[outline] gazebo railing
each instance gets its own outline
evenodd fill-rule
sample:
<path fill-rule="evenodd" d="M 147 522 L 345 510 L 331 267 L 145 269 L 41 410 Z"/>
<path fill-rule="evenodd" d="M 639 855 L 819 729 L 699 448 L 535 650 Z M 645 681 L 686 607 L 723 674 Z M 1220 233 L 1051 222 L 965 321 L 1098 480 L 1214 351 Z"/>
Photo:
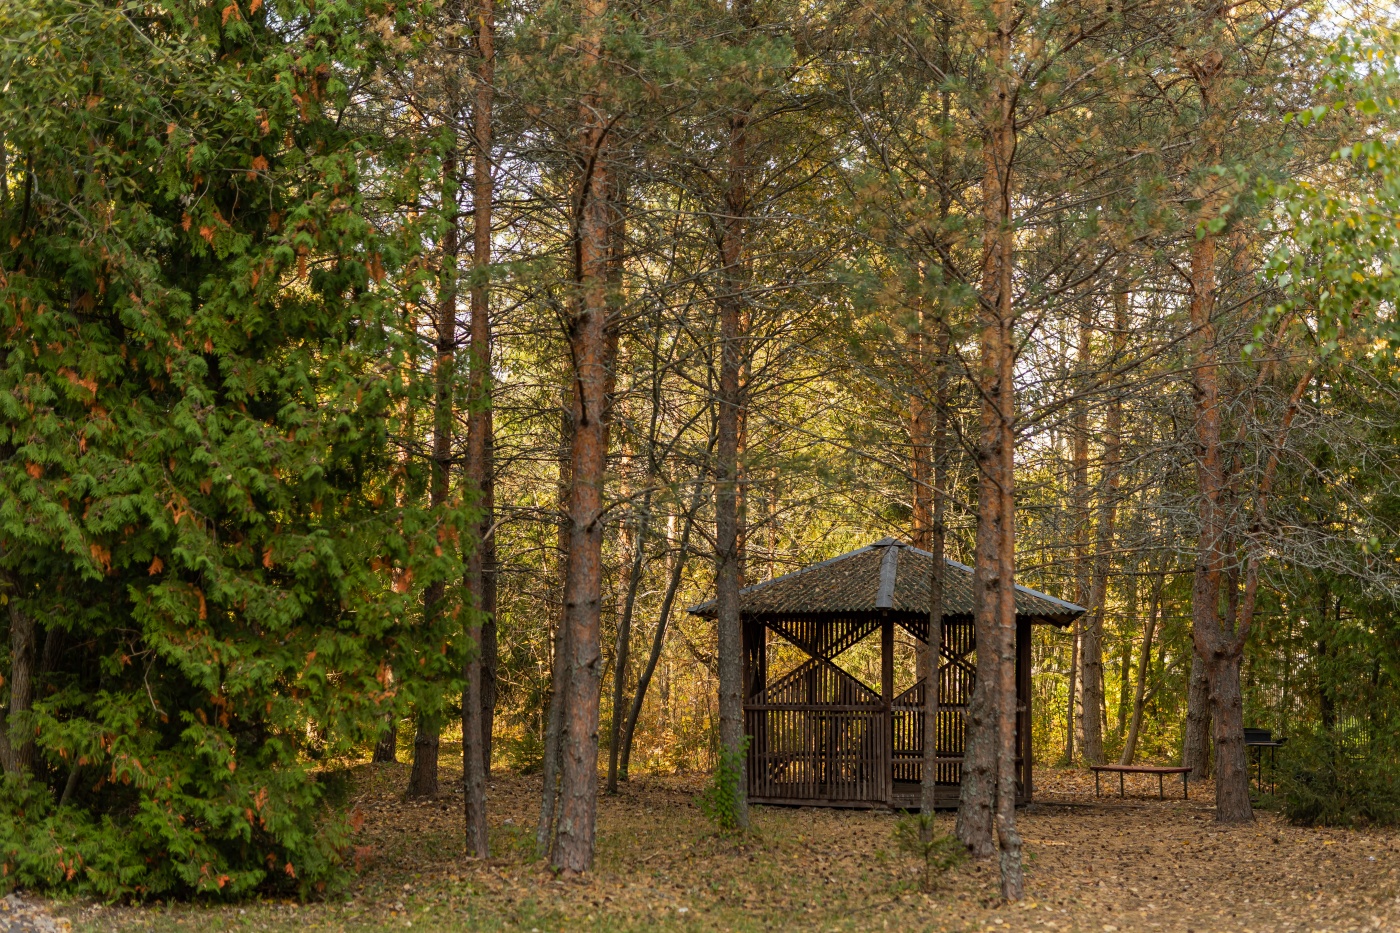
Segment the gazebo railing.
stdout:
<path fill-rule="evenodd" d="M 755 799 L 792 802 L 867 803 L 889 800 L 892 789 L 887 714 L 882 704 L 843 705 L 788 703 L 758 703 L 745 706 L 746 728 L 752 739 L 748 755 L 749 795 Z"/>

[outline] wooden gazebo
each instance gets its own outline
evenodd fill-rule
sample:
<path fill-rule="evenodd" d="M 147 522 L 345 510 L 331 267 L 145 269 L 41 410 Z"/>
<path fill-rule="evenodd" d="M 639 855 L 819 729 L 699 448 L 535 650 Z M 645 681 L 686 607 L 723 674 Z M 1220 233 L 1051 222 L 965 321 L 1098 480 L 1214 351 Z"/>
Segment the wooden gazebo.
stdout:
<path fill-rule="evenodd" d="M 750 738 L 747 763 L 748 796 L 755 803 L 849 807 L 918 807 L 922 775 L 925 677 L 894 695 L 894 628 L 899 625 L 919 643 L 927 644 L 931 554 L 887 537 L 873 544 L 741 590 L 746 730 Z M 964 751 L 966 710 L 973 688 L 975 665 L 971 567 L 947 560 L 944 575 L 944 637 L 939 665 L 938 762 L 939 806 L 956 806 Z M 1032 797 L 1030 687 L 1031 625 L 1069 626 L 1085 609 L 1021 586 L 1016 587 L 1019 803 Z M 879 631 L 881 646 L 881 674 L 878 688 L 865 684 L 835 663 L 839 655 Z M 779 636 L 808 656 L 797 667 L 768 682 L 770 632 Z M 688 611 L 713 618 L 716 609 L 713 599 Z"/>

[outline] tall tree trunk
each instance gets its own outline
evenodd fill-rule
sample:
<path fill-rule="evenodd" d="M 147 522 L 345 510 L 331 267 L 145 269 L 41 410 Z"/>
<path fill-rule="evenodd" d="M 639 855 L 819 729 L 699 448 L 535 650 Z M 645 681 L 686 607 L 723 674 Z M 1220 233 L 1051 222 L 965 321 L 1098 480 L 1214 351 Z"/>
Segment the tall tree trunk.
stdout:
<path fill-rule="evenodd" d="M 552 678 L 542 764 L 542 799 L 536 839 L 538 856 L 545 857 L 552 853 L 559 795 L 559 775 L 561 769 L 565 703 L 568 695 L 569 667 L 569 643 L 564 608 L 568 577 L 570 533 L 569 510 L 570 491 L 572 487 L 572 453 L 574 428 L 573 389 L 567 386 L 562 394 L 559 438 L 557 495 L 559 509 L 556 530 L 558 558 L 557 583 L 560 601 L 552 645 Z"/>
<path fill-rule="evenodd" d="M 465 687 L 462 703 L 465 841 L 467 853 L 483 859 L 489 856 L 485 785 L 488 758 L 483 711 L 484 687 L 485 542 L 491 527 L 488 497 L 491 483 L 489 449 L 492 350 L 486 278 L 492 258 L 492 213 L 494 189 L 491 164 L 494 63 L 494 0 L 478 0 L 475 35 L 477 72 L 474 123 L 473 200 L 473 273 L 470 291 L 471 309 L 468 436 L 466 456 L 466 481 L 475 493 L 478 512 L 473 535 L 474 545 L 468 557 L 466 587 L 472 603 L 469 615 L 469 653 L 464 672 Z"/>
<path fill-rule="evenodd" d="M 1126 765 L 1132 764 L 1136 753 L 1145 706 L 1147 681 L 1151 668 L 1151 652 L 1159 615 L 1165 582 L 1166 558 L 1164 554 L 1154 585 L 1144 626 L 1143 641 L 1140 649 L 1132 714 L 1120 763 Z"/>
<path fill-rule="evenodd" d="M 483 618 L 481 634 L 481 726 L 483 769 L 488 777 L 491 772 L 495 710 L 498 695 L 498 673 L 499 656 L 496 618 L 497 606 L 498 563 L 495 531 L 489 531 L 482 542 L 482 606 Z M 494 440 L 493 413 L 489 407 L 482 417 L 482 431 L 486 438 L 484 487 L 481 503 L 483 526 L 490 530 L 495 525 Z"/>
<path fill-rule="evenodd" d="M 925 679 L 921 813 L 929 818 L 923 826 L 924 843 L 932 842 L 938 771 L 938 722 L 941 680 L 939 670 L 943 639 L 944 571 L 946 497 L 944 486 L 947 480 L 947 412 L 949 401 L 947 364 L 950 341 L 949 331 L 940 320 L 936 346 L 932 441 L 928 456 L 931 463 L 929 550 L 932 556 L 929 584 L 929 610 L 925 660 L 922 665 Z"/>
<path fill-rule="evenodd" d="M 743 307 L 745 300 L 746 224 L 749 207 L 748 176 L 748 142 L 749 110 L 742 106 L 728 121 L 728 162 L 719 239 L 721 271 L 717 301 L 719 316 L 720 359 L 717 404 L 717 473 L 715 487 L 716 543 L 715 558 L 719 685 L 719 729 L 722 752 L 739 760 L 740 770 L 734 816 L 741 829 L 748 826 L 746 763 L 742 754 L 745 732 L 743 697 L 743 651 L 739 596 L 741 584 L 740 495 L 740 453 L 743 400 Z M 739 0 L 738 11 L 747 28 L 748 0 Z"/>
<path fill-rule="evenodd" d="M 1239 679 L 1243 645 L 1237 618 L 1222 619 L 1220 602 L 1227 561 L 1227 493 L 1222 449 L 1219 379 L 1220 363 L 1213 318 L 1216 274 L 1216 235 L 1206 227 L 1220 205 L 1214 197 L 1201 218 L 1201 230 L 1191 247 L 1191 319 L 1194 330 L 1193 390 L 1196 412 L 1198 507 L 1200 528 L 1192 596 L 1193 642 L 1209 687 L 1214 737 L 1216 788 L 1216 820 L 1222 822 L 1243 822 L 1252 820 L 1243 736 L 1241 687 Z M 1202 81 L 1202 96 L 1210 102 L 1209 81 Z"/>
<path fill-rule="evenodd" d="M 1116 709 L 1116 738 L 1120 743 L 1125 735 L 1130 705 L 1133 644 L 1139 605 L 1139 585 L 1135 565 L 1125 579 L 1126 601 L 1124 620 L 1120 635 L 1119 692 Z"/>
<path fill-rule="evenodd" d="M 438 287 L 434 372 L 433 442 L 429 496 L 433 511 L 445 508 L 450 489 L 453 438 L 455 421 L 454 398 L 457 334 L 458 263 L 460 244 L 458 200 L 462 189 L 455 148 L 443 156 L 441 204 L 444 219 Z M 439 791 L 438 766 L 441 718 L 436 712 L 419 711 L 412 768 L 406 794 L 410 797 L 434 797 Z M 424 616 L 431 621 L 440 612 L 446 583 L 436 580 L 424 592 Z"/>
<path fill-rule="evenodd" d="M 392 763 L 397 761 L 398 719 L 393 713 L 385 715 L 384 724 L 372 753 L 372 763 Z"/>
<path fill-rule="evenodd" d="M 1088 303 L 1083 303 L 1079 309 L 1075 391 L 1080 395 L 1074 402 L 1072 429 L 1072 502 L 1074 517 L 1074 565 L 1076 602 L 1090 609 L 1090 613 L 1074 620 L 1069 681 L 1069 714 L 1066 744 L 1066 763 L 1074 765 L 1076 743 L 1081 754 L 1085 753 L 1086 720 L 1097 715 L 1090 712 L 1086 680 L 1090 671 L 1086 665 L 1090 639 L 1089 630 L 1092 618 L 1091 586 L 1089 474 L 1088 467 L 1089 447 L 1088 402 L 1085 394 L 1091 365 L 1092 329 Z M 1102 764 L 1091 760 L 1090 764 Z"/>
<path fill-rule="evenodd" d="M 979 309 L 981 327 L 979 370 L 981 432 L 977 449 L 979 480 L 977 540 L 974 573 L 974 610 L 978 650 L 978 679 L 973 702 L 982 694 L 977 716 L 970 716 L 968 739 L 968 750 L 980 745 L 981 757 L 966 764 L 962 806 L 959 812 L 960 837 L 977 854 L 992 848 L 984 813 L 992 816 L 1000 856 L 1001 894 L 1008 902 L 1021 899 L 1024 889 L 1020 838 L 1015 824 L 1016 772 L 1016 623 L 1014 599 L 1014 459 L 1015 417 L 1014 374 L 1016 343 L 1012 282 L 1014 251 L 1012 168 L 1016 145 L 1015 84 L 1011 53 L 1015 14 L 1014 0 L 992 0 L 988 54 L 989 92 L 984 111 L 983 248 Z"/>
<path fill-rule="evenodd" d="M 608 282 L 612 221 L 608 195 L 607 126 L 599 94 L 588 92 L 580 108 L 581 124 L 575 243 L 575 295 L 569 327 L 574 379 L 574 424 L 569 512 L 570 531 L 565 602 L 568 678 L 564 700 L 563 756 L 557 834 L 551 864 L 558 870 L 583 873 L 592 867 L 596 829 L 602 567 L 603 499 L 608 442 L 607 415 L 615 346 L 610 334 Z M 584 0 L 580 61 L 586 70 L 599 68 L 605 0 Z"/>
<path fill-rule="evenodd" d="M 10 702 L 5 716 L 4 729 L 0 731 L 0 763 L 7 774 L 22 774 L 32 770 L 34 753 L 33 731 L 27 720 L 33 704 L 35 680 L 34 675 L 36 659 L 36 626 L 32 615 L 22 609 L 16 600 L 13 588 L 7 587 L 9 600 L 8 613 L 10 625 L 10 669 L 9 674 Z"/>
<path fill-rule="evenodd" d="M 1103 468 L 1092 577 L 1088 606 L 1090 610 L 1082 644 L 1083 712 L 1084 725 L 1083 752 L 1086 762 L 1092 765 L 1104 764 L 1105 758 L 1103 744 L 1105 696 L 1103 657 L 1104 626 L 1111 555 L 1113 551 L 1121 455 L 1122 411 L 1122 387 L 1115 387 L 1110 397 L 1105 419 Z M 1128 294 L 1118 289 L 1114 296 L 1113 361 L 1120 360 L 1126 347 Z M 1088 349 L 1089 340 L 1082 338 L 1081 348 Z"/>
<path fill-rule="evenodd" d="M 927 551 L 933 551 L 933 492 L 931 422 L 936 418 L 933 405 L 926 404 L 924 395 L 916 390 L 909 395 L 909 426 L 912 484 L 911 544 L 916 548 Z M 922 369 L 928 337 L 919 330 L 911 330 L 908 336 L 908 348 L 911 356 Z M 920 314 L 927 323 L 931 316 Z"/>

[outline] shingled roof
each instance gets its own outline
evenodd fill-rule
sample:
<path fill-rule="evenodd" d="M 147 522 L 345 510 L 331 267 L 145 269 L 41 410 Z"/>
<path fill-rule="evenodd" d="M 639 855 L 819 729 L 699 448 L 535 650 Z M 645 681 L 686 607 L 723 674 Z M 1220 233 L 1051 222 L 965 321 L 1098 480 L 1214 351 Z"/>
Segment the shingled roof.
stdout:
<path fill-rule="evenodd" d="M 872 544 L 740 590 L 740 611 L 746 617 L 834 614 L 887 610 L 896 612 L 927 613 L 929 602 L 928 581 L 934 555 L 887 537 Z M 1066 627 L 1087 610 L 1081 607 L 1020 585 L 1016 586 L 1017 616 Z M 972 567 L 945 559 L 944 590 L 944 616 L 971 616 L 973 610 Z M 711 617 L 717 612 L 714 599 L 688 609 L 693 614 Z"/>

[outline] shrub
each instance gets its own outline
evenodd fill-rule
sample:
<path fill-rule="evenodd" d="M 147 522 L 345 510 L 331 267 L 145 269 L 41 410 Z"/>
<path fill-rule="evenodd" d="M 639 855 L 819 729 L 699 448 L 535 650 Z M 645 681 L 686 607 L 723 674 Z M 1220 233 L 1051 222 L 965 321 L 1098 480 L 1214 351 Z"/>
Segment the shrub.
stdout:
<path fill-rule="evenodd" d="M 1292 823 L 1310 826 L 1400 825 L 1400 760 L 1393 741 L 1359 741 L 1357 736 L 1334 732 L 1330 735 L 1319 731 L 1303 733 L 1293 738 L 1281 751 L 1279 783 L 1283 812 Z"/>
<path fill-rule="evenodd" d="M 708 784 L 700 797 L 700 808 L 722 834 L 734 833 L 742 828 L 741 815 L 744 804 L 744 765 L 750 737 L 745 736 L 736 750 L 720 748 L 717 764 Z"/>

